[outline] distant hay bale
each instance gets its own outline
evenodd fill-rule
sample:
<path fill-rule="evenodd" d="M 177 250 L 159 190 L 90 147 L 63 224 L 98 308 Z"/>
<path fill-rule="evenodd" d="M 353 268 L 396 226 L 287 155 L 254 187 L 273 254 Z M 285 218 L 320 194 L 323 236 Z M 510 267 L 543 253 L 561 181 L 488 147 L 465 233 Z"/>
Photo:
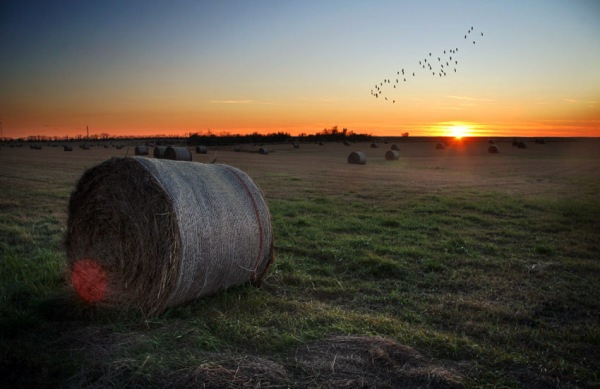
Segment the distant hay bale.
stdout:
<path fill-rule="evenodd" d="M 265 155 L 269 154 L 269 150 L 265 148 L 260 148 L 259 151 L 259 153 Z"/>
<path fill-rule="evenodd" d="M 391 146 L 391 150 L 400 151 L 400 148 L 398 144 L 392 144 Z"/>
<path fill-rule="evenodd" d="M 519 141 L 517 145 L 517 146 L 519 149 L 523 149 L 527 148 L 527 146 L 525 142 L 521 141 Z"/>
<path fill-rule="evenodd" d="M 438 150 L 443 150 L 445 149 L 445 145 L 441 142 L 440 142 L 436 144 L 435 148 Z"/>
<path fill-rule="evenodd" d="M 207 154 L 208 150 L 206 146 L 200 145 L 198 146 L 196 146 L 196 153 L 199 154 Z"/>
<path fill-rule="evenodd" d="M 378 145 L 375 143 L 371 143 L 371 148 L 378 148 Z"/>
<path fill-rule="evenodd" d="M 348 157 L 348 163 L 351 164 L 362 164 L 362 165 L 366 164 L 366 156 L 363 152 L 357 151 L 359 152 L 352 152 Z"/>
<path fill-rule="evenodd" d="M 350 146 L 350 142 L 346 141 L 345 141 L 342 143 L 346 146 Z"/>
<path fill-rule="evenodd" d="M 144 145 L 140 145 L 135 147 L 135 155 L 147 155 L 149 154 L 148 149 L 148 147 Z"/>
<path fill-rule="evenodd" d="M 165 150 L 164 155 L 164 159 L 174 160 L 179 161 L 192 161 L 192 155 L 190 151 L 185 147 L 174 147 L 170 146 Z"/>
<path fill-rule="evenodd" d="M 297 149 L 300 148 L 300 145 L 296 142 L 293 143 L 293 148 Z"/>
<path fill-rule="evenodd" d="M 261 191 L 251 178 L 238 169 L 227 165 L 195 163 L 137 157 L 110 159 L 86 171 L 77 184 L 69 199 L 67 229 L 65 239 L 68 269 L 72 286 L 82 299 L 102 306 L 137 309 L 150 316 L 161 313 L 166 308 L 246 282 L 259 283 L 273 260 L 273 235 L 269 210 Z"/>
<path fill-rule="evenodd" d="M 69 151 L 73 151 L 73 150 L 72 146 L 68 145 L 65 145 L 63 148 L 65 152 Z"/>
<path fill-rule="evenodd" d="M 491 144 L 488 148 L 488 153 L 495 154 L 499 153 L 499 149 L 497 145 L 493 144 Z"/>
<path fill-rule="evenodd" d="M 398 160 L 400 155 L 400 152 L 396 150 L 388 150 L 385 154 L 385 159 L 388 160 Z"/>
<path fill-rule="evenodd" d="M 165 152 L 168 146 L 155 146 L 153 152 L 153 156 L 154 158 L 163 159 L 164 157 Z"/>
<path fill-rule="evenodd" d="M 519 142 L 515 137 L 512 142 L 512 146 L 514 147 L 518 147 Z"/>

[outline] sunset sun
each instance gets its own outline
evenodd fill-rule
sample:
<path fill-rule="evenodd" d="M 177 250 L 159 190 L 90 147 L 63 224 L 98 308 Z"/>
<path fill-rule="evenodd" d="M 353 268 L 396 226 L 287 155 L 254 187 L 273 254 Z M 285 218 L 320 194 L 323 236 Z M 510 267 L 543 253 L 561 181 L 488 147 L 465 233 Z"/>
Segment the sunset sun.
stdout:
<path fill-rule="evenodd" d="M 460 139 L 465 136 L 467 136 L 469 131 L 467 127 L 465 126 L 459 125 L 455 125 L 449 128 L 450 134 L 448 134 L 458 139 Z"/>

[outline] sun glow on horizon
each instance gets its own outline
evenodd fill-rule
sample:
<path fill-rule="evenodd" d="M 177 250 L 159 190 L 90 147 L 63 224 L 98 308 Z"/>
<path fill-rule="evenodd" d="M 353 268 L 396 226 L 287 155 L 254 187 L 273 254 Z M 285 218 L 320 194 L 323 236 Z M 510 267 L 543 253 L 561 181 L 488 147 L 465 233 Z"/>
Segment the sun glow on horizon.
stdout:
<path fill-rule="evenodd" d="M 459 140 L 465 137 L 481 135 L 481 133 L 486 131 L 481 131 L 482 125 L 476 123 L 454 122 L 446 122 L 442 123 L 439 123 L 430 130 L 431 135 L 443 136 L 448 137 L 452 137 Z"/>
<path fill-rule="evenodd" d="M 469 134 L 469 130 L 468 127 L 461 125 L 455 125 L 450 128 L 450 132 L 453 137 L 457 139 L 460 139 Z"/>

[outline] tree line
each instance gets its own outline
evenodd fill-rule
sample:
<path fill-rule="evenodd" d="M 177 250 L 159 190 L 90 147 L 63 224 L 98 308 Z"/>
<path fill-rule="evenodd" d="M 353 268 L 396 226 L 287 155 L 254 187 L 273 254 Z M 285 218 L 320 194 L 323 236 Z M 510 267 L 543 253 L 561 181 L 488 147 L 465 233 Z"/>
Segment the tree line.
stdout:
<path fill-rule="evenodd" d="M 362 134 L 349 131 L 345 128 L 340 131 L 336 125 L 330 129 L 325 129 L 314 134 L 310 134 L 302 133 L 297 136 L 293 136 L 286 132 L 278 132 L 263 134 L 256 132 L 248 134 L 221 134 L 217 135 L 209 132 L 205 134 L 194 133 L 189 136 L 189 143 L 192 145 L 204 145 L 209 146 L 235 144 L 285 143 L 300 142 L 318 142 L 322 141 L 331 142 L 341 142 L 346 141 L 355 142 L 372 140 L 373 136 L 369 134 Z"/>

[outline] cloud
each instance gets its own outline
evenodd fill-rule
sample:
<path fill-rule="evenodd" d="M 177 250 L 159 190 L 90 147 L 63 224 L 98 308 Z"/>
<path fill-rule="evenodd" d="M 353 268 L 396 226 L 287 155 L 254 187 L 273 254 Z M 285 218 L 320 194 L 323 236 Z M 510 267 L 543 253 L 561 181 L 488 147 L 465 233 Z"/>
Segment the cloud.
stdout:
<path fill-rule="evenodd" d="M 221 104 L 247 104 L 258 103 L 257 101 L 253 100 L 212 100 L 208 102 L 210 103 Z"/>
<path fill-rule="evenodd" d="M 215 104 L 233 104 L 248 105 L 252 104 L 257 105 L 281 105 L 281 104 L 269 102 L 267 101 L 263 101 L 248 99 L 244 99 L 246 100 L 209 100 L 208 103 Z"/>
<path fill-rule="evenodd" d="M 461 105 L 460 107 L 456 107 L 442 106 L 432 107 L 433 109 L 442 110 L 463 110 L 465 105 Z"/>
<path fill-rule="evenodd" d="M 580 100 L 569 98 L 563 98 L 562 100 L 568 103 L 573 104 L 582 104 L 590 106 L 594 106 L 599 102 L 592 100 Z"/>
<path fill-rule="evenodd" d="M 486 102 L 493 101 L 492 99 L 478 98 L 467 96 L 462 96 L 450 95 L 445 97 L 458 100 L 471 101 L 479 101 Z"/>

